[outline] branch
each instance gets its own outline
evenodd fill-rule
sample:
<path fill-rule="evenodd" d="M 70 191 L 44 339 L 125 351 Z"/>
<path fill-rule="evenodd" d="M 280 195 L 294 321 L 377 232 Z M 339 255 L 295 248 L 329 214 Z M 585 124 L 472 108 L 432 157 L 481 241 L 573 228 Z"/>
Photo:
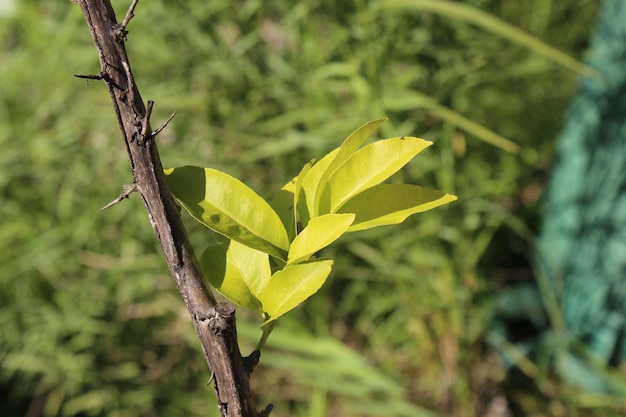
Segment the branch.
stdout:
<path fill-rule="evenodd" d="M 132 18 L 137 0 L 133 1 L 122 24 L 118 24 L 110 0 L 79 0 L 80 4 L 99 56 L 101 71 L 97 76 L 80 76 L 84 78 L 104 80 L 108 87 L 127 149 L 134 180 L 134 186 L 141 195 L 154 231 L 158 239 L 166 261 L 191 317 L 202 346 L 207 363 L 211 370 L 217 393 L 218 407 L 224 417 L 260 417 L 269 414 L 270 406 L 264 412 L 257 412 L 249 385 L 249 375 L 258 356 L 251 355 L 252 360 L 241 356 L 237 342 L 234 305 L 218 303 L 204 283 L 202 272 L 190 244 L 179 214 L 178 208 L 167 186 L 154 135 L 162 130 L 169 121 L 153 132 L 149 120 L 152 103 L 146 108 L 134 80 L 125 48 L 126 26 Z M 121 194 L 120 200 L 128 195 Z"/>

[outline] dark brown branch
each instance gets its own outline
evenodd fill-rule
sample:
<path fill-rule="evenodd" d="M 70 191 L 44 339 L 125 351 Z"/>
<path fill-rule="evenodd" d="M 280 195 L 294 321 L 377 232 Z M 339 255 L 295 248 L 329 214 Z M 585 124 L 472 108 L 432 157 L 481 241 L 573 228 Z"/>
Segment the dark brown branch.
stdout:
<path fill-rule="evenodd" d="M 149 120 L 152 103 L 146 108 L 134 80 L 125 48 L 126 26 L 132 17 L 137 1 L 133 1 L 122 24 L 118 24 L 110 0 L 79 0 L 80 4 L 99 56 L 101 71 L 98 76 L 84 76 L 80 78 L 103 79 L 107 84 L 127 149 L 136 189 L 142 197 L 151 224 L 158 239 L 167 263 L 191 317 L 202 346 L 205 358 L 213 374 L 218 396 L 218 406 L 224 417 L 257 417 L 267 412 L 257 413 L 249 386 L 250 360 L 245 363 L 238 349 L 234 307 L 229 304 L 218 304 L 204 283 L 202 273 L 181 221 L 178 208 L 167 186 L 154 135 L 165 126 L 152 133 Z"/>

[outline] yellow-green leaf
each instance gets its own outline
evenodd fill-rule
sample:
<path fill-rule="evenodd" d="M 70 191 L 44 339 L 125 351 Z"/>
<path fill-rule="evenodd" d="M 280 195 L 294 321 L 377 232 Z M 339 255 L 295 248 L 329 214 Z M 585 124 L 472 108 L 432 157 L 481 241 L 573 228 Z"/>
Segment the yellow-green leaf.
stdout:
<path fill-rule="evenodd" d="M 212 230 L 236 241 L 281 259 L 286 259 L 286 255 L 289 245 L 289 240 L 285 228 L 278 215 L 266 201 L 239 180 L 224 173 L 213 169 L 188 166 L 165 170 L 169 186 L 177 200 L 192 216 Z"/>
<path fill-rule="evenodd" d="M 267 318 L 264 324 L 277 318 L 294 308 L 319 290 L 329 276 L 333 264 L 332 260 L 317 260 L 312 262 L 290 265 L 279 271 L 273 275 L 264 289 L 260 297 L 264 312 Z"/>
<path fill-rule="evenodd" d="M 455 201 L 457 197 L 443 192 L 415 185 L 403 184 L 380 184 L 357 195 L 349 200 L 340 208 L 340 212 L 356 214 L 356 218 L 348 230 L 350 232 L 381 226 L 401 223 L 410 215 L 426 211 L 447 203 Z"/>
<path fill-rule="evenodd" d="M 334 213 L 348 200 L 359 193 L 380 183 L 399 170 L 414 157 L 423 150 L 432 144 L 432 142 L 414 137 L 397 137 L 375 142 L 366 146 L 355 153 L 343 164 L 335 170 L 329 179 L 322 198 L 328 202 L 329 212 Z M 325 211 L 321 204 L 320 210 Z"/>
<path fill-rule="evenodd" d="M 376 120 L 370 121 L 361 126 L 349 135 L 340 147 L 337 153 L 330 164 L 323 173 L 318 182 L 318 185 L 315 194 L 316 199 L 315 204 L 316 213 L 319 213 L 320 202 L 320 198 L 329 178 L 332 173 L 350 157 L 354 154 L 367 138 L 383 123 L 389 119 L 385 118 L 382 118 Z"/>
<path fill-rule="evenodd" d="M 316 193 L 320 179 L 332 162 L 334 158 L 339 151 L 339 148 L 337 148 L 327 154 L 312 166 L 302 181 L 302 188 L 300 191 L 299 204 L 305 203 L 306 211 L 305 216 L 300 216 L 306 218 L 301 218 L 302 222 L 305 226 L 309 218 L 315 217 L 321 214 L 328 214 L 326 213 L 319 213 L 316 209 Z M 303 206 L 300 210 L 301 215 L 303 214 Z"/>
<path fill-rule="evenodd" d="M 310 171 L 315 164 L 315 160 L 311 160 L 311 161 L 304 165 L 299 174 L 296 178 L 295 187 L 293 198 L 293 206 L 294 208 L 293 212 L 294 224 L 294 235 L 297 234 L 297 226 L 298 215 L 299 211 L 300 211 L 305 219 L 305 224 L 307 223 L 311 215 L 309 211 L 306 208 L 306 199 L 301 197 L 301 192 L 304 179 Z M 300 202 L 305 206 L 301 211 L 298 206 L 299 206 Z"/>
<path fill-rule="evenodd" d="M 200 260 L 202 268 L 209 283 L 228 299 L 239 305 L 263 313 L 259 295 L 267 284 L 271 276 L 268 254 L 259 251 L 232 240 L 228 240 L 223 244 L 210 246 L 205 249 Z"/>
<path fill-rule="evenodd" d="M 316 252 L 325 247 L 340 237 L 350 226 L 356 217 L 353 213 L 347 214 L 330 214 L 312 218 L 302 232 L 296 236 L 289 249 L 287 266 L 288 265 L 304 261 Z"/>
<path fill-rule="evenodd" d="M 270 203 L 271 206 L 278 215 L 287 231 L 289 241 L 292 241 L 296 233 L 296 220 L 294 214 L 294 196 L 296 177 L 282 187 Z"/>

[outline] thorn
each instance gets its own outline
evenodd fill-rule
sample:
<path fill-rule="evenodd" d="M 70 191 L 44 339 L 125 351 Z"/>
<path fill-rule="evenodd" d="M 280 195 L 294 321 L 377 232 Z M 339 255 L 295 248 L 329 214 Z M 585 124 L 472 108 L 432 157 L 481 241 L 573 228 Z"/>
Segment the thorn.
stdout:
<path fill-rule="evenodd" d="M 123 188 L 124 188 L 124 192 L 122 193 L 115 199 L 106 205 L 101 208 L 100 211 L 103 211 L 129 197 L 130 194 L 136 191 L 137 191 L 138 188 L 136 184 L 128 185 L 125 184 Z"/>
<path fill-rule="evenodd" d="M 83 79 L 94 80 L 103 80 L 104 78 L 102 74 L 92 75 L 74 74 L 74 77 Z"/>
<path fill-rule="evenodd" d="M 207 382 L 206 386 L 208 387 L 211 383 L 215 377 L 215 373 L 213 372 L 211 372 L 211 375 L 208 381 Z"/>
<path fill-rule="evenodd" d="M 82 79 L 93 80 L 103 80 L 110 85 L 117 89 L 122 90 L 120 86 L 116 84 L 113 80 L 106 72 L 103 71 L 98 74 L 74 74 L 74 77 Z"/>
<path fill-rule="evenodd" d="M 130 21 L 134 16 L 134 11 L 137 4 L 139 0 L 134 0 L 129 7 L 123 20 L 119 25 L 115 33 L 116 36 L 126 41 L 126 36 L 128 32 L 126 28 Z"/>
<path fill-rule="evenodd" d="M 265 409 L 264 409 L 258 414 L 262 417 L 269 417 L 270 414 L 273 409 L 273 403 L 272 405 L 271 403 L 267 405 Z"/>
<path fill-rule="evenodd" d="M 163 130 L 164 130 L 173 118 L 175 117 L 176 113 L 177 112 L 173 112 L 166 121 L 161 124 L 156 130 L 151 133 L 152 138 L 153 137 L 157 135 Z"/>

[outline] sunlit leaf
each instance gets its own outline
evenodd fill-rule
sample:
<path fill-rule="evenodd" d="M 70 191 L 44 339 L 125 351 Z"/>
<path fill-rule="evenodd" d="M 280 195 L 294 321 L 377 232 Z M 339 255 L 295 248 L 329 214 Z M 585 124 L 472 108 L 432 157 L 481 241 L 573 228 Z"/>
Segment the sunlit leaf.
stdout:
<path fill-rule="evenodd" d="M 287 264 L 294 264 L 306 260 L 316 252 L 325 247 L 340 237 L 350 226 L 356 217 L 353 213 L 347 214 L 330 214 L 317 217 L 311 219 L 308 224 L 294 240 L 291 245 L 289 251 Z"/>
<path fill-rule="evenodd" d="M 209 228 L 229 238 L 274 256 L 281 259 L 286 259 L 286 255 L 289 245 L 289 240 L 285 228 L 278 215 L 269 204 L 243 183 L 235 178 L 214 169 L 189 166 L 164 170 L 167 176 L 168 184 L 179 203 L 195 218 Z"/>
<path fill-rule="evenodd" d="M 334 213 L 348 200 L 359 193 L 380 183 L 399 170 L 415 156 L 423 150 L 432 144 L 432 142 L 413 137 L 397 137 L 392 139 L 381 140 L 368 145 L 353 154 L 346 162 L 336 169 L 329 179 L 322 198 L 322 204 L 327 201 L 329 212 Z M 320 205 L 320 211 L 325 212 L 325 208 Z"/>
<path fill-rule="evenodd" d="M 320 214 L 316 209 L 316 193 L 320 179 L 328 168 L 339 151 L 339 148 L 336 148 L 314 164 L 303 179 L 301 193 L 300 197 L 306 205 L 306 211 L 305 216 L 301 216 L 302 223 L 306 225 L 308 218 L 314 217 Z M 302 206 L 300 210 L 301 215 L 303 214 Z"/>
<path fill-rule="evenodd" d="M 334 171 L 356 152 L 363 143 L 381 124 L 388 120 L 387 118 L 383 118 L 367 122 L 350 134 L 342 144 L 337 153 L 330 164 L 319 179 L 315 195 L 316 197 L 315 205 L 316 213 L 319 213 L 320 198 L 330 176 Z"/>
<path fill-rule="evenodd" d="M 269 282 L 262 292 L 260 297 L 264 312 L 268 317 L 266 322 L 274 320 L 294 308 L 319 290 L 330 274 L 333 262 L 332 260 L 317 260 L 312 262 L 290 265 L 277 272 L 270 278 Z"/>
<path fill-rule="evenodd" d="M 282 187 L 270 203 L 273 210 L 277 213 L 283 224 L 288 234 L 289 241 L 292 241 L 296 233 L 296 225 L 294 213 L 294 197 L 296 177 Z"/>
<path fill-rule="evenodd" d="M 293 198 L 293 203 L 294 233 L 297 234 L 297 231 L 295 225 L 297 224 L 298 216 L 298 212 L 300 211 L 305 219 L 304 224 L 308 223 L 308 220 L 311 216 L 309 210 L 299 210 L 299 206 L 300 202 L 306 206 L 306 199 L 301 197 L 302 184 L 307 175 L 315 164 L 315 160 L 313 160 L 304 165 L 299 174 L 296 178 L 295 187 Z"/>
<path fill-rule="evenodd" d="M 457 197 L 443 192 L 415 185 L 403 184 L 380 184 L 357 195 L 349 200 L 340 208 L 339 212 L 356 213 L 356 218 L 348 230 L 350 232 L 381 226 L 401 223 L 410 215 L 426 211 L 447 203 L 455 201 Z"/>
<path fill-rule="evenodd" d="M 258 297 L 270 278 L 271 274 L 268 255 L 260 251 L 251 248 L 232 240 L 227 240 L 224 244 L 210 246 L 205 249 L 201 257 L 200 262 L 208 282 L 227 298 L 238 305 L 257 311 L 262 312 L 262 307 Z"/>
<path fill-rule="evenodd" d="M 298 200 L 297 210 L 298 218 L 302 227 L 305 227 L 308 223 L 310 219 L 314 214 L 314 213 L 310 211 L 307 202 L 307 192 L 301 189 L 297 196 Z"/>

